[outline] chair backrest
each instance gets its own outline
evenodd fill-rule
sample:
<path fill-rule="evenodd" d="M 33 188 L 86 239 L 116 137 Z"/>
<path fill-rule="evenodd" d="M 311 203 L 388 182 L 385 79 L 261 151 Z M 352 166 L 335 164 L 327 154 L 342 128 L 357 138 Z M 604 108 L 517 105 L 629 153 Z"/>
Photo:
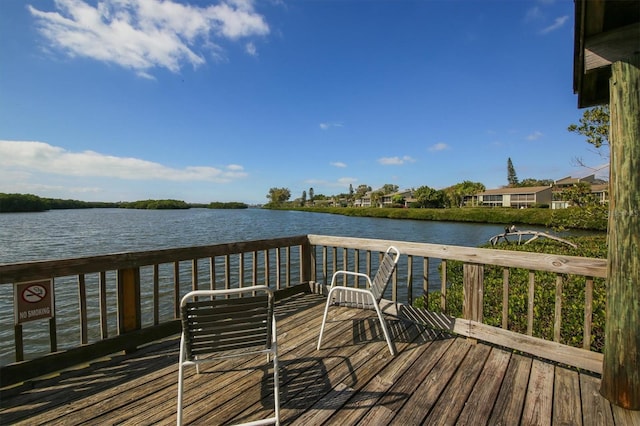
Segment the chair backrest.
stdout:
<path fill-rule="evenodd" d="M 380 262 L 379 267 L 372 281 L 372 286 L 371 290 L 377 303 L 380 302 L 390 281 L 400 256 L 399 250 L 395 246 L 390 246 L 384 254 Z"/>
<path fill-rule="evenodd" d="M 223 290 L 195 291 L 188 293 L 181 302 L 183 332 L 185 339 L 186 359 L 193 360 L 195 356 L 206 354 L 249 349 L 259 350 L 270 349 L 272 340 L 273 304 L 273 294 L 265 287 L 261 293 L 245 297 L 238 297 L 226 298 L 229 293 Z M 249 287 L 241 290 L 251 291 L 257 287 Z M 230 293 L 240 293 L 238 290 Z"/>

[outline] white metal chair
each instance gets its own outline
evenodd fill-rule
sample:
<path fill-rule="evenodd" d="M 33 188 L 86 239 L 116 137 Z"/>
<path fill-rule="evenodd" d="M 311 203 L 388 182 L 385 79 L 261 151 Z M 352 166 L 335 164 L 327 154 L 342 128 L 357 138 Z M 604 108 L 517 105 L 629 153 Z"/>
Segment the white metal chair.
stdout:
<path fill-rule="evenodd" d="M 333 298 L 335 292 L 338 299 L 350 293 L 355 296 L 362 295 L 364 300 L 360 303 L 355 303 L 363 306 L 365 301 L 373 305 L 377 313 L 386 340 L 390 351 L 393 356 L 397 353 L 391 340 L 388 328 L 382 314 L 379 304 L 390 281 L 400 256 L 399 250 L 391 245 L 384 254 L 380 262 L 378 270 L 372 280 L 367 274 L 343 270 L 335 272 L 332 277 L 330 289 L 328 295 L 318 341 L 317 349 L 320 350 L 324 330 L 328 313 L 329 306 L 334 302 Z M 367 282 L 367 288 L 358 288 L 342 286 L 337 283 L 337 277 L 347 275 L 365 278 Z M 340 304 L 341 300 L 336 302 Z"/>
<path fill-rule="evenodd" d="M 184 366 L 195 365 L 199 374 L 199 364 L 232 357 L 266 354 L 268 363 L 271 355 L 273 362 L 275 415 L 273 417 L 243 424 L 247 425 L 280 424 L 278 357 L 273 293 L 265 286 L 253 286 L 243 288 L 223 290 L 201 290 L 188 292 L 181 300 L 182 332 L 180 344 L 177 412 L 177 425 L 182 424 Z"/>

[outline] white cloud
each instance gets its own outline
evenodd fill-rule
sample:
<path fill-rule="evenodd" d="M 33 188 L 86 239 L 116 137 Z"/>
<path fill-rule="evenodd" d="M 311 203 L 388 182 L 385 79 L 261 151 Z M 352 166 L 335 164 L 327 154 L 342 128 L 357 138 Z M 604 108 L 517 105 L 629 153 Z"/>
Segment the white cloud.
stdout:
<path fill-rule="evenodd" d="M 111 156 L 92 151 L 70 152 L 60 147 L 53 146 L 42 142 L 20 141 L 6 141 L 0 140 L 0 165 L 4 173 L 9 172 L 26 174 L 35 172 L 68 177 L 95 177 L 142 181 L 147 180 L 185 182 L 190 181 L 202 181 L 220 183 L 226 183 L 248 176 L 242 166 L 233 164 L 220 168 L 205 166 L 188 166 L 181 169 L 173 168 L 157 163 L 136 158 Z"/>
<path fill-rule="evenodd" d="M 402 165 L 406 163 L 416 162 L 414 161 L 416 160 L 409 156 L 404 155 L 406 156 L 400 157 L 383 157 L 378 160 L 379 163 L 383 165 Z"/>
<path fill-rule="evenodd" d="M 356 178 L 346 177 L 342 177 L 335 181 L 331 181 L 322 179 L 308 179 L 304 180 L 304 184 L 312 185 L 316 188 L 316 192 L 319 193 L 321 188 L 343 188 L 348 187 L 349 184 L 352 184 L 358 181 Z"/>
<path fill-rule="evenodd" d="M 320 123 L 319 126 L 322 130 L 327 130 L 332 127 L 343 127 L 343 125 L 342 123 L 338 123 L 324 122 L 325 123 Z"/>
<path fill-rule="evenodd" d="M 104 0 L 93 6 L 81 0 L 55 0 L 56 12 L 43 11 L 29 5 L 28 9 L 35 18 L 40 32 L 53 46 L 62 50 L 72 57 L 79 56 L 116 64 L 134 70 L 143 77 L 150 78 L 150 70 L 156 67 L 178 72 L 186 63 L 196 67 L 204 63 L 205 59 L 198 48 L 219 51 L 219 46 L 211 39 L 216 38 L 234 40 L 244 37 L 269 35 L 269 27 L 263 16 L 256 13 L 251 0 L 231 0 L 206 7 L 198 7 L 167 0 Z M 246 48 L 250 55 L 252 49 Z"/>
<path fill-rule="evenodd" d="M 341 186 L 356 183 L 358 180 L 356 178 L 348 177 L 342 177 L 337 180 L 339 186 Z"/>
<path fill-rule="evenodd" d="M 443 151 L 448 149 L 451 147 L 445 143 L 439 142 L 441 143 L 437 143 L 428 148 L 428 150 L 432 152 Z"/>
<path fill-rule="evenodd" d="M 254 43 L 252 42 L 250 42 L 246 44 L 245 49 L 247 53 L 251 56 L 257 56 L 257 49 Z"/>
<path fill-rule="evenodd" d="M 539 131 L 536 131 L 529 135 L 528 135 L 526 139 L 530 141 L 533 141 L 539 139 L 543 136 L 543 133 Z"/>
<path fill-rule="evenodd" d="M 534 21 L 538 19 L 541 19 L 543 15 L 539 6 L 535 6 L 528 9 L 525 16 L 525 21 L 529 22 L 530 21 Z"/>
<path fill-rule="evenodd" d="M 329 164 L 335 167 L 341 168 L 345 168 L 348 166 L 345 163 L 341 162 L 332 162 Z"/>
<path fill-rule="evenodd" d="M 540 31 L 540 34 L 547 34 L 556 30 L 560 28 L 562 28 L 569 18 L 569 17 L 570 16 L 567 15 L 556 18 L 552 24 L 544 28 Z"/>

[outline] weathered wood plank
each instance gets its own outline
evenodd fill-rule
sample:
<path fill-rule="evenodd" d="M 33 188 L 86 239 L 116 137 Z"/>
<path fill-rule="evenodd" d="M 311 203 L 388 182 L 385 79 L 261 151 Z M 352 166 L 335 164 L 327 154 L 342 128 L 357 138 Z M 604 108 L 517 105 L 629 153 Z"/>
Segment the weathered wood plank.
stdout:
<path fill-rule="evenodd" d="M 345 409 L 340 410 L 331 417 L 331 423 L 338 424 L 343 426 L 359 424 L 361 419 L 366 413 L 370 409 L 378 404 L 378 402 L 389 390 L 413 365 L 422 353 L 429 350 L 430 342 L 425 342 L 422 347 L 415 347 L 408 350 L 399 348 L 399 353 L 392 363 L 387 364 L 381 372 L 370 380 L 348 403 Z"/>
<path fill-rule="evenodd" d="M 628 410 L 616 405 L 612 404 L 611 406 L 616 425 L 629 426 L 640 426 L 640 411 L 636 410 Z"/>
<path fill-rule="evenodd" d="M 489 420 L 494 404 L 498 396 L 499 391 L 511 357 L 511 353 L 497 348 L 493 348 L 490 353 L 482 372 L 466 402 L 462 411 L 456 422 L 457 425 L 474 425 L 487 424 Z"/>
<path fill-rule="evenodd" d="M 456 319 L 453 331 L 458 334 L 502 346 L 521 351 L 553 361 L 588 370 L 599 374 L 602 370 L 602 354 L 568 346 L 538 338 L 524 335 L 510 331 L 467 320 Z"/>
<path fill-rule="evenodd" d="M 428 414 L 437 401 L 438 397 L 446 387 L 448 383 L 472 345 L 468 342 L 460 339 L 456 339 L 452 346 L 434 366 L 424 380 L 420 381 L 418 387 L 411 393 L 406 403 L 399 412 L 394 419 L 394 423 L 401 424 L 420 424 Z"/>
<path fill-rule="evenodd" d="M 411 369 L 411 375 L 404 375 L 394 383 L 384 396 L 380 399 L 378 403 L 369 410 L 366 415 L 361 418 L 359 424 L 375 424 L 380 418 L 391 419 L 391 413 L 396 414 L 408 401 L 409 396 L 413 394 L 431 370 L 438 362 L 446 352 L 448 352 L 455 343 L 455 348 L 462 344 L 454 339 L 444 339 L 435 341 L 430 345 L 429 350 L 422 353 Z"/>
<path fill-rule="evenodd" d="M 437 402 L 427 417 L 424 421 L 428 424 L 453 424 L 456 420 L 466 404 L 467 399 L 474 387 L 477 379 L 481 373 L 491 349 L 488 345 L 476 345 L 471 345 L 471 347 L 455 374 L 439 397 Z"/>
<path fill-rule="evenodd" d="M 530 378 L 520 425 L 524 426 L 529 425 L 542 426 L 551 424 L 551 418 L 553 403 L 554 365 L 544 363 L 538 360 L 533 360 L 531 370 Z"/>
<path fill-rule="evenodd" d="M 489 424 L 506 426 L 519 424 L 526 394 L 531 366 L 532 362 L 531 358 L 525 357 L 521 355 L 514 354 L 511 358 L 490 418 Z"/>
<path fill-rule="evenodd" d="M 552 422 L 559 425 L 570 424 L 577 426 L 582 426 L 582 415 L 579 376 L 577 372 L 569 370 L 565 368 L 556 367 L 555 372 Z"/>
<path fill-rule="evenodd" d="M 580 374 L 580 393 L 582 404 L 583 426 L 610 426 L 614 424 L 614 421 L 611 409 L 611 404 L 599 393 L 600 379 L 584 374 Z"/>

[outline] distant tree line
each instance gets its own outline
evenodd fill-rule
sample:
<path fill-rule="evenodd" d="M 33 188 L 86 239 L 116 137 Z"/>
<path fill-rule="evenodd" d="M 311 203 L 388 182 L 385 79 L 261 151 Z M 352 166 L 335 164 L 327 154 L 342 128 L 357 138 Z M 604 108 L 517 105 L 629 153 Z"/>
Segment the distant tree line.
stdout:
<path fill-rule="evenodd" d="M 207 207 L 211 209 L 245 209 L 249 207 L 246 203 L 238 202 L 211 202 Z"/>
<path fill-rule="evenodd" d="M 91 208 L 105 208 L 118 207 L 117 203 L 101 202 L 88 202 L 76 200 L 64 199 L 43 198 L 32 194 L 0 193 L 0 213 L 7 212 L 40 212 L 55 209 L 68 209 Z"/>
<path fill-rule="evenodd" d="M 41 197 L 31 194 L 16 194 L 0 193 L 0 213 L 23 212 L 41 212 L 49 210 L 62 209 L 108 208 L 149 209 L 188 209 L 194 207 L 217 209 L 243 209 L 248 208 L 247 204 L 240 202 L 213 202 L 209 204 L 190 204 L 180 200 L 165 199 L 159 200 L 143 200 L 131 202 L 88 202 L 76 200 L 70 200 L 47 198 Z"/>
<path fill-rule="evenodd" d="M 189 209 L 191 206 L 187 203 L 183 201 L 170 199 L 165 199 L 161 200 L 142 200 L 131 202 L 123 202 L 119 203 L 119 207 L 123 208 L 136 209 L 150 209 L 155 210 L 178 209 Z"/>

